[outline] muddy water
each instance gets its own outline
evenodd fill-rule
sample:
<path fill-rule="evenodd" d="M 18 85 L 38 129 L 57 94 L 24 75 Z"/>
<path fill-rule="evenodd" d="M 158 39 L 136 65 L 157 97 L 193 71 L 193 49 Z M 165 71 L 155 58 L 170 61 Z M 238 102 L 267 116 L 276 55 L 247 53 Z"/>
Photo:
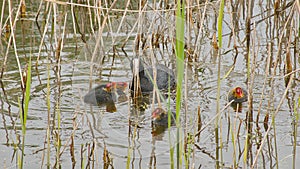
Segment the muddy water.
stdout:
<path fill-rule="evenodd" d="M 57 142 L 58 134 L 61 141 L 60 156 L 58 161 L 63 168 L 86 166 L 102 169 L 104 152 L 107 150 L 111 165 L 115 168 L 123 168 L 127 165 L 131 168 L 170 168 L 170 149 L 176 148 L 176 127 L 154 134 L 151 124 L 151 112 L 158 104 L 152 104 L 144 111 L 138 113 L 133 110 L 127 89 L 128 100 L 114 103 L 118 111 L 111 113 L 107 112 L 105 106 L 91 106 L 83 102 L 83 97 L 92 87 L 109 82 L 131 82 L 130 60 L 139 53 L 149 65 L 154 58 L 160 63 L 166 65 L 175 71 L 175 58 L 173 54 L 171 39 L 174 35 L 173 12 L 160 13 L 151 11 L 143 15 L 138 27 L 134 27 L 139 15 L 135 13 L 127 15 L 125 20 L 111 17 L 108 25 L 102 30 L 96 29 L 96 34 L 86 34 L 87 43 L 83 42 L 80 33 L 75 34 L 72 23 L 64 27 L 56 26 L 58 35 L 63 29 L 67 30 L 64 39 L 64 45 L 60 53 L 61 59 L 56 59 L 55 52 L 59 42 L 48 32 L 39 54 L 41 37 L 38 26 L 30 18 L 18 23 L 16 31 L 17 52 L 22 69 L 26 64 L 30 55 L 33 61 L 31 91 L 25 143 L 25 168 L 46 168 L 48 155 L 52 167 L 56 164 Z M 194 8 L 193 15 L 194 27 L 186 31 L 186 38 L 190 37 L 189 50 L 194 52 L 186 66 L 185 81 L 187 88 L 183 89 L 187 96 L 182 100 L 181 119 L 181 144 L 188 133 L 192 135 L 198 133 L 198 108 L 201 112 L 202 130 L 200 136 L 196 136 L 193 143 L 188 144 L 193 154 L 189 155 L 190 167 L 215 168 L 216 164 L 215 123 L 219 126 L 219 142 L 223 144 L 220 150 L 220 166 L 233 167 L 235 161 L 238 167 L 251 167 L 262 139 L 266 135 L 256 168 L 272 168 L 276 166 L 276 158 L 278 158 L 279 168 L 292 168 L 293 164 L 300 166 L 298 154 L 293 161 L 293 151 L 299 152 L 299 137 L 293 121 L 299 108 L 294 109 L 295 103 L 299 96 L 299 70 L 286 96 L 282 98 L 287 86 L 284 81 L 286 48 L 290 49 L 294 71 L 299 67 L 299 50 L 295 43 L 299 43 L 296 36 L 291 36 L 292 45 L 288 48 L 286 42 L 279 45 L 281 33 L 287 30 L 284 22 L 288 17 L 287 13 L 282 13 L 276 20 L 272 17 L 267 4 L 254 4 L 251 32 L 251 61 L 254 77 L 251 83 L 253 98 L 253 127 L 249 135 L 246 120 L 246 113 L 249 109 L 246 102 L 241 113 L 236 113 L 230 106 L 226 108 L 228 91 L 237 85 L 247 88 L 247 60 L 245 20 L 242 16 L 232 19 L 230 15 L 231 8 L 225 8 L 223 31 L 223 46 L 221 50 L 221 79 L 235 65 L 233 71 L 221 81 L 220 105 L 223 110 L 218 121 L 214 120 L 217 110 L 217 82 L 218 62 L 217 51 L 213 48 L 216 15 L 214 11 L 219 5 L 214 3 L 205 8 Z M 0 98 L 1 108 L 0 129 L 0 150 L 1 164 L 7 169 L 17 166 L 17 158 L 21 153 L 21 129 L 18 100 L 23 96 L 20 87 L 20 75 L 14 50 L 10 47 L 1 85 Z M 263 124 L 266 114 L 275 114 L 275 124 L 267 134 Z M 248 157 L 244 160 L 247 135 L 251 137 Z M 292 32 L 297 35 L 297 20 L 293 17 L 294 23 L 291 23 Z M 148 40 L 152 38 L 154 33 L 159 37 L 158 46 Z M 236 36 L 232 38 L 232 22 L 235 23 Z M 143 34 L 137 51 L 137 41 L 138 33 Z M 2 45 L 6 48 L 8 40 L 3 34 Z M 277 68 L 273 68 L 276 56 L 280 56 Z M 200 17 L 201 12 L 205 12 L 203 26 Z M 0 59 L 1 66 L 5 63 L 4 54 Z M 49 149 L 47 143 L 47 131 L 49 127 L 49 135 Z M 268 70 L 268 55 L 272 64 Z M 234 38 L 236 42 L 237 54 L 234 48 Z M 6 53 L 5 48 L 1 48 L 1 53 Z M 73 22 L 69 15 L 68 24 Z M 73 145 L 74 155 L 69 145 Z M 72 157 L 77 162 L 72 164 Z M 176 153 L 173 157 L 176 164 Z M 47 98 L 50 102 L 48 110 Z M 174 100 L 170 106 L 174 108 Z M 168 106 L 163 102 L 162 107 Z M 272 124 L 269 118 L 268 125 Z M 49 156 L 46 149 L 50 150 Z M 49 83 L 49 91 L 46 84 Z M 286 37 L 283 41 L 288 41 Z"/>

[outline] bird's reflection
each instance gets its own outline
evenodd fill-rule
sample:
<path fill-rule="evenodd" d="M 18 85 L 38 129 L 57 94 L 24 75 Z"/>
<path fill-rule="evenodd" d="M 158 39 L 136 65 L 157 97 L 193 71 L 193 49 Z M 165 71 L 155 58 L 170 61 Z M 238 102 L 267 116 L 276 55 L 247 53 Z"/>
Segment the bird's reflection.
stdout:
<path fill-rule="evenodd" d="M 151 99 L 150 95 L 140 95 L 136 97 L 133 97 L 132 93 L 131 95 L 131 102 L 132 100 L 131 105 L 133 110 L 136 111 L 144 111 L 148 108 L 150 103 L 151 103 Z"/>
<path fill-rule="evenodd" d="M 243 108 L 243 104 L 242 103 L 238 103 L 232 102 L 234 103 L 230 103 L 232 104 L 230 105 L 233 109 L 236 113 L 237 112 L 241 113 Z"/>

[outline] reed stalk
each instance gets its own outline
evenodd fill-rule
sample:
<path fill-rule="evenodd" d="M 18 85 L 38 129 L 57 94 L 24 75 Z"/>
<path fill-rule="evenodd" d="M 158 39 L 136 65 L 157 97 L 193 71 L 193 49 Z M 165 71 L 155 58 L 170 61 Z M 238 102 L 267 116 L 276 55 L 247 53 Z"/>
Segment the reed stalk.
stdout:
<path fill-rule="evenodd" d="M 22 153 L 21 160 L 20 165 L 19 163 L 21 169 L 23 168 L 24 157 L 25 145 L 26 127 L 28 111 L 28 108 L 30 99 L 30 95 L 31 79 L 31 58 L 30 56 L 27 69 L 26 78 L 25 96 L 24 101 L 24 107 L 23 111 L 20 111 L 20 116 L 22 127 Z"/>
<path fill-rule="evenodd" d="M 47 136 L 46 135 L 47 151 L 47 167 L 50 167 L 51 163 L 50 165 L 50 127 L 51 123 L 50 108 L 50 60 L 47 66 L 47 91 L 46 95 L 47 95 L 46 101 L 47 105 L 47 112 L 48 116 L 47 123 L 48 121 L 47 128 L 47 132 L 46 130 Z"/>
<path fill-rule="evenodd" d="M 181 94 L 182 84 L 184 72 L 184 47 L 185 43 L 184 39 L 185 11 L 185 1 L 178 1 L 177 5 L 176 16 L 176 51 L 175 49 L 176 55 L 177 75 L 176 99 L 176 117 L 177 137 L 177 143 L 176 147 L 177 151 L 176 150 L 177 160 L 177 168 L 182 168 L 182 157 L 181 159 L 182 153 L 182 149 L 181 134 L 180 130 L 181 128 L 180 119 L 181 99 Z"/>
<path fill-rule="evenodd" d="M 218 64 L 217 83 L 217 113 L 216 111 L 217 117 L 215 121 L 215 134 L 216 152 L 216 161 L 215 167 L 218 168 L 220 167 L 219 162 L 220 157 L 219 154 L 219 129 L 220 113 L 220 100 L 221 82 L 221 58 L 222 40 L 222 30 L 224 11 L 224 0 L 221 0 L 219 8 L 219 13 L 217 22 L 218 36 Z"/>
<path fill-rule="evenodd" d="M 236 157 L 237 153 L 236 150 L 238 135 L 239 133 L 237 131 L 237 124 L 236 126 L 238 117 L 239 104 L 237 104 L 236 112 L 235 116 L 234 120 L 235 119 L 232 125 L 231 127 L 230 125 L 230 132 L 232 136 L 231 139 L 232 137 L 233 153 L 233 168 L 238 168 L 238 165 Z"/>
<path fill-rule="evenodd" d="M 298 131 L 298 127 L 300 116 L 300 111 L 299 113 L 300 105 L 300 95 L 297 102 L 295 99 L 294 104 L 294 111 L 293 128 L 293 140 L 294 138 L 293 145 L 293 161 L 292 168 L 294 169 L 296 168 L 296 164 L 297 158 L 296 159 L 297 141 L 298 143 L 297 139 L 298 135 L 297 136 Z"/>

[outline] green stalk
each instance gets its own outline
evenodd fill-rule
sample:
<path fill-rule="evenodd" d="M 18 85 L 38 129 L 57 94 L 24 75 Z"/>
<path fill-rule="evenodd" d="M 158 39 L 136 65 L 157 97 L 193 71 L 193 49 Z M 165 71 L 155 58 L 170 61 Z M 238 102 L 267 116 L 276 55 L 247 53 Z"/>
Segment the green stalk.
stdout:
<path fill-rule="evenodd" d="M 29 102 L 30 100 L 30 96 L 31 78 L 31 57 L 30 55 L 27 71 L 27 76 L 25 93 L 24 104 L 24 112 L 20 111 L 21 122 L 22 126 L 22 136 L 23 134 L 22 143 L 22 154 L 21 158 L 20 167 L 22 169 L 23 167 L 23 163 L 25 147 L 25 143 L 26 127 L 27 118 Z"/>
<path fill-rule="evenodd" d="M 217 89 L 217 117 L 215 123 L 215 134 L 216 150 L 216 168 L 219 168 L 219 130 L 218 131 L 219 126 L 220 112 L 220 95 L 221 81 L 220 77 L 221 67 L 221 58 L 222 40 L 222 24 L 223 20 L 224 4 L 224 0 L 221 0 L 219 9 L 219 13 L 217 25 L 218 33 L 218 52 L 219 56 L 218 61 L 218 70 Z"/>
<path fill-rule="evenodd" d="M 30 98 L 30 94 L 31 80 L 31 57 L 30 55 L 29 60 L 27 71 L 26 89 L 25 94 L 25 103 L 24 114 L 23 121 L 22 130 L 23 134 L 26 134 L 26 127 L 27 117 L 29 102 Z"/>
<path fill-rule="evenodd" d="M 126 168 L 127 169 L 131 168 L 130 167 L 130 164 L 132 151 L 132 147 L 130 145 L 128 148 L 127 155 Z"/>
<path fill-rule="evenodd" d="M 168 101 L 167 105 L 168 103 L 168 134 L 169 138 L 170 154 L 170 168 L 173 169 L 174 169 L 174 148 L 172 144 L 171 135 L 171 118 L 174 118 L 172 117 L 171 116 L 171 107 L 170 109 L 171 96 L 170 98 L 171 93 L 170 84 L 169 87 L 168 92 L 169 94 Z M 170 80 L 169 81 L 170 83 Z"/>
<path fill-rule="evenodd" d="M 176 21 L 176 47 L 175 51 L 176 53 L 177 73 L 177 78 L 176 99 L 176 116 L 177 136 L 177 168 L 181 168 L 182 164 L 181 153 L 182 155 L 182 148 L 180 140 L 180 118 L 181 98 L 181 91 L 183 78 L 184 66 L 184 34 L 185 14 L 185 1 L 179 1 L 177 2 Z"/>
<path fill-rule="evenodd" d="M 130 167 L 130 162 L 132 158 L 131 157 L 131 156 L 133 152 L 133 150 L 135 146 L 135 141 L 134 141 L 136 137 L 137 131 L 137 126 L 138 128 L 137 124 L 135 125 L 134 126 L 132 137 L 132 142 L 131 144 L 129 140 L 128 142 L 129 142 L 127 153 L 127 156 L 126 169 L 129 169 Z M 130 137 L 130 135 L 127 136 Z"/>

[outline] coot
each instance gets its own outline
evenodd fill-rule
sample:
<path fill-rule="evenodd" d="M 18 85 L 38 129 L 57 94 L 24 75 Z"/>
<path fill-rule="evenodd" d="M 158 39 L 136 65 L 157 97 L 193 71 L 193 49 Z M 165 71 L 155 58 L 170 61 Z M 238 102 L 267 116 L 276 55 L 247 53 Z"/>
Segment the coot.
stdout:
<path fill-rule="evenodd" d="M 100 85 L 90 90 L 84 97 L 84 102 L 87 103 L 95 105 L 104 105 L 109 103 L 113 103 L 117 101 L 117 95 L 121 95 L 125 90 L 127 87 L 128 86 L 126 82 L 111 82 L 109 83 Z"/>
<path fill-rule="evenodd" d="M 247 91 L 240 87 L 236 87 L 234 88 L 229 92 L 228 96 L 228 100 L 230 103 L 233 99 L 233 103 L 239 103 L 246 102 L 248 100 L 248 96 Z"/>
<path fill-rule="evenodd" d="M 161 108 L 156 108 L 152 113 L 152 127 L 164 126 L 167 127 L 168 125 L 168 112 Z M 174 124 L 176 115 L 175 112 L 171 111 L 171 125 L 173 125 Z"/>
<path fill-rule="evenodd" d="M 153 70 L 152 66 L 150 66 L 144 67 L 144 63 L 139 59 L 138 58 L 134 58 L 131 63 L 131 67 L 133 74 L 133 78 L 130 89 L 133 91 L 137 90 L 135 89 L 140 89 L 143 95 L 151 92 L 153 91 L 153 81 L 154 79 L 153 74 Z M 175 89 L 176 87 L 176 83 L 175 79 L 174 72 L 164 65 L 160 64 L 156 64 L 156 80 L 157 88 L 162 91 L 168 91 L 169 87 L 171 91 Z M 135 87 L 138 82 L 139 82 L 140 86 L 139 88 Z"/>

